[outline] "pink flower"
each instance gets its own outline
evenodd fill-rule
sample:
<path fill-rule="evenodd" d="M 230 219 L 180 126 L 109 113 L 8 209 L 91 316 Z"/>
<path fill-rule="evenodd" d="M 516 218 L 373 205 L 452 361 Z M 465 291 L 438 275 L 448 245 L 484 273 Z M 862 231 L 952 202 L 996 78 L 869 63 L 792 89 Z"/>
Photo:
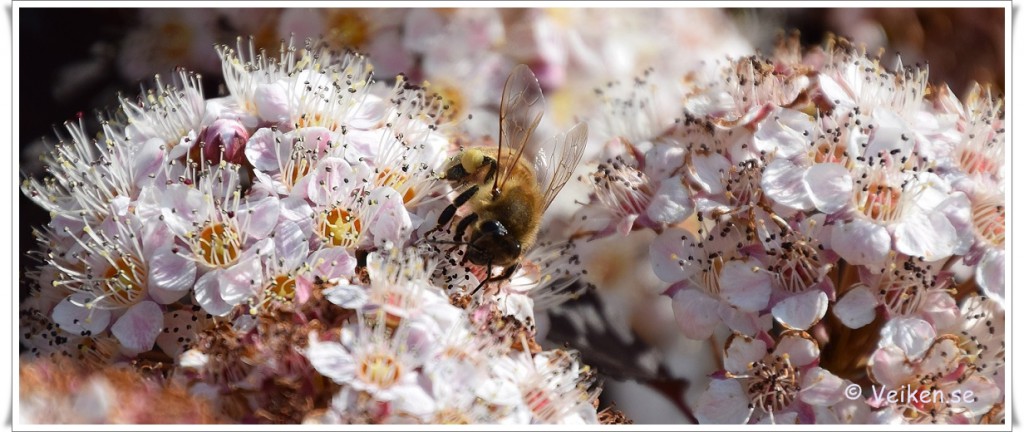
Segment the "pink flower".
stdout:
<path fill-rule="evenodd" d="M 680 228 L 670 228 L 658 236 L 651 245 L 651 261 L 656 275 L 671 286 L 665 293 L 673 298 L 673 309 L 685 336 L 696 339 L 708 338 L 722 319 L 736 331 L 755 335 L 765 324 L 760 313 L 768 308 L 772 293 L 772 276 L 759 259 L 744 252 L 736 243 L 743 244 L 739 230 L 727 222 L 716 226 L 707 236 L 701 235 L 696 236 Z M 690 319 L 691 315 L 702 318 Z"/>
<path fill-rule="evenodd" d="M 713 377 L 706 392 L 702 394 L 696 404 L 695 415 L 700 423 L 745 423 L 758 421 L 775 423 L 782 421 L 815 422 L 814 409 L 826 409 L 842 403 L 846 398 L 842 390 L 850 383 L 817 366 L 819 351 L 818 344 L 805 333 L 789 331 L 782 334 L 776 343 L 769 339 L 753 338 L 736 334 L 726 341 L 724 371 Z"/>

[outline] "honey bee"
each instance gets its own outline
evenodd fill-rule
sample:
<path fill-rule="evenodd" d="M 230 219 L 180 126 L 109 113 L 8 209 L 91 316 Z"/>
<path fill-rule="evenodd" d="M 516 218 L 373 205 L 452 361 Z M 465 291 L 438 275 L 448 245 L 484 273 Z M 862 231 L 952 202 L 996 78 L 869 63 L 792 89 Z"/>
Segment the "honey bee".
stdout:
<path fill-rule="evenodd" d="M 583 154 L 588 134 L 587 123 L 578 123 L 565 134 L 560 134 L 533 151 L 533 158 L 524 157 L 528 143 L 544 113 L 544 98 L 537 78 L 526 65 L 518 65 L 510 74 L 505 83 L 499 111 L 499 138 L 497 147 L 469 147 L 450 158 L 439 177 L 452 182 L 459 193 L 454 202 L 442 211 L 433 232 L 449 225 L 460 207 L 467 206 L 473 211 L 461 219 L 456 227 L 452 243 L 466 246 L 464 260 L 487 268 L 486 276 L 473 293 L 489 282 L 510 278 L 523 256 L 535 243 L 543 214 L 571 176 Z M 504 267 L 499 277 L 491 275 L 494 266 Z M 468 231 L 469 241 L 463 240 Z"/>

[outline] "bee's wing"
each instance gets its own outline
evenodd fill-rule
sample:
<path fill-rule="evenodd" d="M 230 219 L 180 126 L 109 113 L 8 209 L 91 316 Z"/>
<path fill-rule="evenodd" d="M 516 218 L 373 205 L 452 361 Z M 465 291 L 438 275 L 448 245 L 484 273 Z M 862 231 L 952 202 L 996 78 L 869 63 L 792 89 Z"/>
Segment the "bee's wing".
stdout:
<path fill-rule="evenodd" d="M 498 175 L 497 180 L 494 184 L 495 189 L 499 190 L 511 176 L 514 167 L 522 155 L 531 135 L 539 123 L 544 112 L 545 102 L 538 80 L 530 69 L 526 65 L 520 64 L 513 69 L 506 81 L 500 107 L 500 123 L 498 169 Z"/>
<path fill-rule="evenodd" d="M 555 197 L 566 183 L 570 179 L 584 152 L 588 135 L 588 125 L 584 123 L 578 123 L 567 132 L 556 136 L 541 148 L 537 153 L 534 163 L 538 183 L 544 192 L 542 208 L 546 210 Z"/>

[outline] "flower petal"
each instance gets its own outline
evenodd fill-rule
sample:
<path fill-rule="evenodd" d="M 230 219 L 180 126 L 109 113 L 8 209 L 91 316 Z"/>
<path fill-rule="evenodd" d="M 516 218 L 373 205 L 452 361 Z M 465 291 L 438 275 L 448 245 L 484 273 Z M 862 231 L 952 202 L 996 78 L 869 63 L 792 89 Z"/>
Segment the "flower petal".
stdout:
<path fill-rule="evenodd" d="M 767 353 L 767 345 L 762 339 L 756 339 L 742 335 L 735 334 L 726 341 L 725 348 L 725 355 L 724 364 L 725 370 L 734 374 L 744 374 L 748 372 L 751 363 L 762 360 Z"/>
<path fill-rule="evenodd" d="M 297 223 L 287 220 L 281 220 L 274 232 L 274 242 L 276 258 L 284 261 L 283 269 L 292 270 L 297 269 L 301 264 L 305 262 L 309 254 L 309 242 Z"/>
<path fill-rule="evenodd" d="M 309 345 L 305 352 L 305 355 L 315 369 L 322 375 L 339 384 L 347 384 L 354 378 L 355 370 L 354 358 L 349 353 L 341 344 L 334 342 L 320 342 L 315 332 L 310 335 Z"/>
<path fill-rule="evenodd" d="M 93 334 L 98 334 L 105 330 L 110 322 L 111 314 L 109 310 L 85 306 L 92 298 L 89 294 L 79 292 L 70 295 L 59 302 L 54 308 L 51 314 L 53 322 L 59 325 L 62 330 L 74 334 L 79 334 L 87 330 Z"/>
<path fill-rule="evenodd" d="M 849 203 L 852 197 L 853 183 L 852 177 L 847 169 L 836 163 L 823 163 L 811 166 L 804 174 L 803 183 L 808 193 L 808 197 L 819 210 L 827 214 L 835 213 Z"/>
<path fill-rule="evenodd" d="M 240 205 L 236 213 L 241 228 L 248 234 L 251 239 L 263 239 L 270 235 L 277 223 L 280 212 L 280 204 L 277 196 L 267 196 L 259 199 L 248 199 Z"/>
<path fill-rule="evenodd" d="M 192 228 L 193 220 L 205 218 L 209 210 L 210 204 L 204 199 L 203 194 L 194 188 L 180 184 L 173 184 L 167 187 L 165 193 L 159 195 L 161 211 L 164 221 L 173 232 L 180 236 L 186 235 Z"/>
<path fill-rule="evenodd" d="M 672 307 L 676 321 L 684 336 L 691 339 L 701 340 L 706 339 L 712 335 L 715 329 L 721 321 L 718 315 L 718 300 L 708 296 L 698 289 L 681 289 L 672 296 Z"/>
<path fill-rule="evenodd" d="M 698 399 L 694 414 L 700 424 L 746 424 L 752 411 L 748 406 L 749 401 L 739 382 L 732 379 L 720 380 L 712 379 L 708 388 Z"/>
<path fill-rule="evenodd" d="M 978 374 L 974 374 L 968 378 L 953 391 L 960 390 L 960 394 L 963 406 L 976 418 L 984 414 L 990 410 L 995 403 L 1003 402 L 1004 397 L 996 384 L 988 377 Z M 973 393 L 968 396 L 967 392 Z"/>
<path fill-rule="evenodd" d="M 281 169 L 281 162 L 286 161 L 291 154 L 292 144 L 290 140 L 282 140 L 283 134 L 279 131 L 272 128 L 261 128 L 252 134 L 246 145 L 245 152 L 246 157 L 256 170 L 268 172 L 275 172 Z"/>
<path fill-rule="evenodd" d="M 412 229 L 412 222 L 408 212 L 404 205 L 402 195 L 390 187 L 380 187 L 371 192 L 369 198 L 370 202 L 377 203 L 373 207 L 374 214 L 370 221 L 369 230 L 372 235 L 377 246 L 383 246 L 387 243 L 400 244 Z"/>
<path fill-rule="evenodd" d="M 771 314 L 765 314 L 761 315 L 756 312 L 750 312 L 742 311 L 724 302 L 720 302 L 718 306 L 718 314 L 724 324 L 730 329 L 735 332 L 750 336 L 756 336 L 760 331 L 765 331 L 771 328 L 773 323 Z"/>
<path fill-rule="evenodd" d="M 147 351 L 153 348 L 155 342 L 163 327 L 163 312 L 160 306 L 151 301 L 143 301 L 128 309 L 111 327 L 111 332 L 118 340 L 125 351 L 131 354 L 135 354 Z"/>
<path fill-rule="evenodd" d="M 936 330 L 937 334 L 949 333 L 953 333 L 958 330 L 960 311 L 955 300 L 948 292 L 937 290 L 927 290 L 917 311 L 923 318 L 933 325 Z"/>
<path fill-rule="evenodd" d="M 879 304 L 878 300 L 865 284 L 858 284 L 843 296 L 836 304 L 833 308 L 833 312 L 840 321 L 846 326 L 852 329 L 860 328 L 874 320 L 876 315 L 876 308 Z"/>
<path fill-rule="evenodd" d="M 724 191 L 723 179 L 729 171 L 732 165 L 723 155 L 716 153 L 698 154 L 700 153 L 691 153 L 691 160 L 689 176 L 691 180 L 708 193 L 713 194 L 718 194 Z"/>
<path fill-rule="evenodd" d="M 825 74 L 819 74 L 817 77 L 820 89 L 830 103 L 838 107 L 849 109 L 856 105 L 849 92 L 843 85 L 831 77 Z"/>
<path fill-rule="evenodd" d="M 141 145 L 133 156 L 133 173 L 137 187 L 153 182 L 149 175 L 155 174 L 164 162 L 164 149 L 165 144 L 162 139 L 157 138 L 153 138 L 148 140 Z"/>
<path fill-rule="evenodd" d="M 905 352 L 908 357 L 913 360 L 919 359 L 932 344 L 936 336 L 934 329 L 931 324 L 924 320 L 916 317 L 896 317 L 886 323 L 880 332 L 880 339 L 877 346 L 883 347 L 891 345 Z"/>
<path fill-rule="evenodd" d="M 313 269 L 313 274 L 319 276 L 323 279 L 328 280 L 354 274 L 356 264 L 356 260 L 344 247 L 332 247 L 319 250 L 310 256 L 307 262 Z"/>
<path fill-rule="evenodd" d="M 818 344 L 805 333 L 797 332 L 789 332 L 781 337 L 773 352 L 777 355 L 781 355 L 785 354 L 789 356 L 792 365 L 799 368 L 811 364 L 819 358 L 820 350 Z"/>
<path fill-rule="evenodd" d="M 808 115 L 798 110 L 777 107 L 765 120 L 758 123 L 757 129 L 753 136 L 753 143 L 756 150 L 775 154 L 777 158 L 789 159 L 805 151 L 811 141 L 811 135 L 816 129 L 815 121 Z"/>
<path fill-rule="evenodd" d="M 237 305 L 253 296 L 262 285 L 262 269 L 260 257 L 257 255 L 253 255 L 244 258 L 233 266 L 223 271 L 220 278 L 220 296 L 228 305 Z"/>
<path fill-rule="evenodd" d="M 178 310 L 170 311 L 164 314 L 163 327 L 156 340 L 156 344 L 164 353 L 176 358 L 183 352 L 184 348 L 192 344 L 197 333 L 198 327 L 198 314 L 206 312 L 194 312 L 189 309 L 180 309 Z"/>
<path fill-rule="evenodd" d="M 175 302 L 184 296 L 193 286 L 196 279 L 197 268 L 195 262 L 174 252 L 174 247 L 170 245 L 158 249 L 148 260 L 148 286 L 150 296 L 160 304 L 167 304 Z"/>
<path fill-rule="evenodd" d="M 874 110 L 871 114 L 874 127 L 871 134 L 871 140 L 863 156 L 878 158 L 882 155 L 888 155 L 891 151 L 896 149 L 907 150 L 914 148 L 914 134 L 910 130 L 906 122 L 896 113 L 888 109 L 880 107 Z"/>
<path fill-rule="evenodd" d="M 921 360 L 917 368 L 919 372 L 934 374 L 938 376 L 947 376 L 956 370 L 959 365 L 960 356 L 958 355 L 961 351 L 953 335 L 944 335 L 933 343 Z"/>
<path fill-rule="evenodd" d="M 233 305 L 229 304 L 222 299 L 220 292 L 220 279 L 223 269 L 216 269 L 207 273 L 200 277 L 195 286 L 194 294 L 196 301 L 207 313 L 217 316 L 224 316 L 233 309 Z"/>
<path fill-rule="evenodd" d="M 849 222 L 838 222 L 832 231 L 831 245 L 836 253 L 853 265 L 879 266 L 883 264 L 891 248 L 891 237 L 884 227 L 856 218 Z"/>
<path fill-rule="evenodd" d="M 1001 305 L 1004 303 L 1005 293 L 1005 251 L 993 249 L 986 253 L 976 268 L 975 277 L 978 284 L 985 293 Z"/>
<path fill-rule="evenodd" d="M 280 82 L 267 84 L 258 84 L 255 89 L 253 95 L 253 100 L 258 116 L 265 121 L 276 124 L 287 124 L 291 118 L 291 109 L 289 105 L 287 86 Z"/>
<path fill-rule="evenodd" d="M 944 214 L 936 212 L 921 212 L 910 214 L 900 223 L 896 225 L 893 234 L 895 248 L 899 251 L 908 255 L 922 258 L 926 261 L 934 261 L 952 256 L 954 248 L 960 244 L 957 231 Z"/>
<path fill-rule="evenodd" d="M 888 346 L 882 346 L 874 352 L 868 361 L 868 370 L 873 381 L 891 389 L 895 389 L 904 384 L 913 377 L 914 371 L 904 351 L 894 346 L 890 345 Z"/>
<path fill-rule="evenodd" d="M 331 205 L 345 198 L 352 189 L 358 184 L 353 167 L 344 159 L 336 157 L 328 157 L 320 161 L 311 176 L 311 180 L 308 184 L 307 196 L 315 205 Z"/>
<path fill-rule="evenodd" d="M 809 196 L 804 183 L 805 171 L 787 159 L 778 158 L 773 160 L 766 166 L 762 176 L 761 186 L 768 197 L 778 203 L 788 207 L 800 210 L 809 210 L 815 207 Z"/>
<path fill-rule="evenodd" d="M 652 199 L 648 205 L 646 211 L 649 218 L 656 222 L 670 224 L 681 222 L 692 214 L 694 210 L 694 205 L 688 189 L 683 185 L 681 176 L 677 176 L 662 181 Z"/>
<path fill-rule="evenodd" d="M 645 153 L 644 157 L 645 163 L 644 172 L 652 182 L 661 181 L 671 176 L 677 171 L 679 167 L 684 165 L 686 151 L 682 148 L 677 146 L 661 145 L 655 145 Z"/>
<path fill-rule="evenodd" d="M 816 289 L 791 296 L 777 303 L 772 309 L 772 314 L 776 320 L 788 328 L 800 330 L 806 330 L 818 322 L 825 314 L 828 308 L 828 296 L 822 291 Z"/>
<path fill-rule="evenodd" d="M 689 278 L 693 270 L 692 266 L 680 264 L 682 260 L 688 260 L 692 250 L 691 242 L 696 241 L 695 237 L 688 230 L 672 227 L 659 234 L 651 243 L 650 250 L 651 263 L 655 274 L 663 281 L 672 284 Z"/>
<path fill-rule="evenodd" d="M 331 302 L 346 309 L 350 309 L 354 310 L 360 308 L 366 304 L 368 300 L 368 296 L 365 288 L 361 286 L 348 284 L 344 279 L 339 284 L 324 290 L 323 293 L 326 299 Z"/>
<path fill-rule="evenodd" d="M 745 260 L 730 260 L 723 265 L 720 274 L 720 294 L 725 301 L 741 310 L 751 312 L 757 312 L 765 309 L 768 305 L 771 292 L 771 275 L 762 266 L 760 262 L 753 258 L 749 258 Z"/>
<path fill-rule="evenodd" d="M 396 397 L 391 403 L 393 409 L 397 412 L 401 413 L 425 420 L 430 419 L 429 415 L 433 413 L 436 408 L 436 404 L 433 398 L 418 384 L 402 386 L 400 389 L 395 389 Z"/>
<path fill-rule="evenodd" d="M 846 385 L 844 380 L 836 376 L 826 369 L 819 367 L 813 367 L 802 374 L 800 386 L 800 399 L 807 404 L 819 406 L 830 406 L 841 402 L 846 396 L 844 392 Z"/>

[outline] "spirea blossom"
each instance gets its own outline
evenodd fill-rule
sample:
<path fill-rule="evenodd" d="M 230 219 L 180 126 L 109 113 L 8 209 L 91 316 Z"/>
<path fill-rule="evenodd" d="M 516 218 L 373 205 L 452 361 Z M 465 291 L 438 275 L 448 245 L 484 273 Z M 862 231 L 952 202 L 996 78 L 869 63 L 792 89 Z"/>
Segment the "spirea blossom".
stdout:
<path fill-rule="evenodd" d="M 685 338 L 715 341 L 721 361 L 695 406 L 695 419 L 705 423 L 983 423 L 1003 421 L 1002 342 L 1005 255 L 1004 124 L 1001 100 L 979 85 L 960 100 L 944 87 L 928 84 L 928 69 L 896 63 L 891 69 L 840 37 L 806 51 L 792 38 L 783 38 L 773 56 L 755 55 L 722 61 L 693 78 L 694 89 L 677 101 L 676 121 L 660 120 L 649 111 L 656 89 L 645 72 L 625 95 L 606 98 L 605 160 L 589 173 L 590 198 L 572 220 L 582 236 L 621 238 L 639 230 L 652 230 L 658 235 L 650 244 L 650 263 L 672 305 L 680 332 Z M 970 392 L 974 397 L 924 403 L 906 397 L 924 389 L 947 394 Z M 842 393 L 850 385 L 865 389 L 852 397 Z M 614 86 L 597 94 L 624 94 Z M 889 389 L 903 393 L 887 399 Z"/>
<path fill-rule="evenodd" d="M 19 303 L 22 417 L 35 422 L 202 422 L 304 424 L 561 424 L 628 423 L 623 413 L 601 406 L 606 365 L 665 393 L 692 422 L 743 424 L 1000 424 L 1006 418 L 1006 127 L 1003 98 L 988 86 L 974 85 L 961 95 L 930 79 L 928 67 L 889 63 L 840 37 L 808 49 L 783 36 L 772 55 L 756 54 L 725 12 L 707 9 L 301 9 L 217 10 L 207 14 L 145 11 L 122 42 L 116 66 L 123 76 L 139 79 L 171 65 L 135 94 L 118 94 L 114 108 L 98 115 L 98 129 L 81 116 L 65 123 L 41 159 L 45 171 L 24 173 L 21 192 L 50 216 L 33 229 L 36 242 Z M 518 110 L 547 113 L 528 141 L 542 141 L 583 120 L 590 132 L 571 180 L 541 219 L 539 236 L 512 266 L 474 265 L 475 206 L 485 193 L 453 207 L 464 188 L 441 175 L 469 148 L 511 144 L 517 113 L 503 113 L 502 86 L 516 64 L 530 67 L 545 102 Z M 690 387 L 671 396 L 674 383 Z"/>
<path fill-rule="evenodd" d="M 276 56 L 240 39 L 235 46 L 217 45 L 228 93 L 212 99 L 202 94 L 200 76 L 180 69 L 170 82 L 160 78 L 136 100 L 122 95 L 117 113 L 101 118 L 102 133 L 92 137 L 82 121 L 66 123 L 66 134 L 45 158 L 48 176 L 24 180 L 23 192 L 53 215 L 49 224 L 37 230 L 40 266 L 30 275 L 32 283 L 20 311 L 23 356 L 71 362 L 85 370 L 157 368 L 175 389 L 183 389 L 229 421 L 284 423 L 316 422 L 393 423 L 598 423 L 596 373 L 569 349 L 544 351 L 537 342 L 534 307 L 554 306 L 585 287 L 573 239 L 554 236 L 530 252 L 510 278 L 475 292 L 487 269 L 456 259 L 449 246 L 421 236 L 451 202 L 451 187 L 436 174 L 464 137 L 448 112 L 452 106 L 441 96 L 399 76 L 391 85 L 373 80 L 373 65 L 362 55 L 334 50 L 311 40 L 302 49 L 284 43 Z M 96 421 L 120 421 L 124 418 L 95 412 Z"/>

